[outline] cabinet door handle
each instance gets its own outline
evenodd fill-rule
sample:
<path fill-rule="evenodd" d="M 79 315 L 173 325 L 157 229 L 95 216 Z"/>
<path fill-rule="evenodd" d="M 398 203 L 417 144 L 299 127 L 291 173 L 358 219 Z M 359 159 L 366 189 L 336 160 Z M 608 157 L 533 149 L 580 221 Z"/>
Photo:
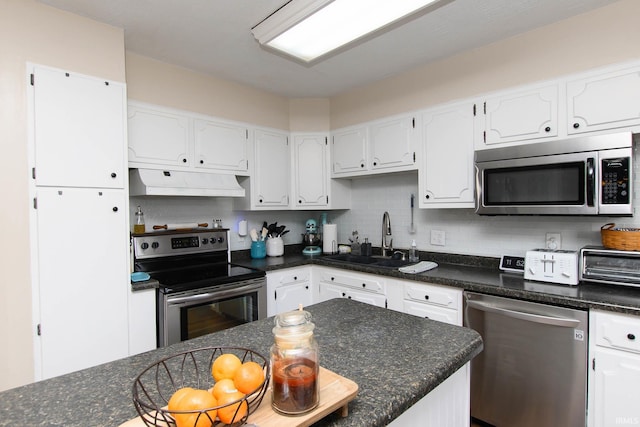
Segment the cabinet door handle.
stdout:
<path fill-rule="evenodd" d="M 429 295 L 425 295 L 425 300 L 429 300 Z"/>
<path fill-rule="evenodd" d="M 330 280 L 333 281 L 336 279 L 333 277 L 332 276 Z"/>
<path fill-rule="evenodd" d="M 342 296 L 345 297 L 346 297 L 346 295 L 343 291 Z"/>
<path fill-rule="evenodd" d="M 117 176 L 118 175 L 114 172 L 112 172 L 110 176 L 113 178 L 116 178 Z"/>
<path fill-rule="evenodd" d="M 309 286 L 307 285 L 306 284 L 305 289 L 309 289 Z"/>
<path fill-rule="evenodd" d="M 365 288 L 366 288 L 366 283 L 362 283 L 362 287 Z"/>
<path fill-rule="evenodd" d="M 297 281 L 297 276 L 294 276 L 293 279 L 295 281 Z"/>
<path fill-rule="evenodd" d="M 116 206 L 112 208 L 113 212 L 118 212 L 118 207 Z"/>
<path fill-rule="evenodd" d="M 199 161 L 200 164 L 204 164 L 204 161 L 202 160 Z"/>
<path fill-rule="evenodd" d="M 635 338 L 635 334 L 631 333 L 629 333 L 628 335 L 627 333 L 627 338 L 632 341 L 634 341 L 636 337 Z"/>
<path fill-rule="evenodd" d="M 546 127 L 545 130 L 545 132 L 550 132 L 551 130 L 551 128 L 550 127 Z"/>
<path fill-rule="evenodd" d="M 574 129 L 578 129 L 580 127 L 579 123 L 574 123 L 573 126 Z"/>
<path fill-rule="evenodd" d="M 182 161 L 183 163 L 187 163 L 187 159 L 185 158 L 183 158 Z"/>
<path fill-rule="evenodd" d="M 362 167 L 360 168 L 362 168 L 366 167 L 365 166 L 362 162 L 360 166 Z"/>

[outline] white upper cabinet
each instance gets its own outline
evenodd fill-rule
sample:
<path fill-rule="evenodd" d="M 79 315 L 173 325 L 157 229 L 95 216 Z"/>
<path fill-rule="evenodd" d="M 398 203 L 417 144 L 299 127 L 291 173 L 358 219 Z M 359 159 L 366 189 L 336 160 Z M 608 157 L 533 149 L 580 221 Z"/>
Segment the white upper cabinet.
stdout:
<path fill-rule="evenodd" d="M 399 171 L 413 170 L 417 169 L 416 154 L 416 148 L 419 139 L 414 115 L 402 115 L 344 128 L 332 132 L 332 177 L 349 177 Z"/>
<path fill-rule="evenodd" d="M 474 208 L 473 148 L 474 142 L 474 105 L 471 101 L 426 111 L 421 116 L 423 134 L 422 161 L 419 170 L 419 208 Z"/>
<path fill-rule="evenodd" d="M 329 205 L 328 197 L 327 150 L 328 152 L 327 136 L 323 134 L 301 134 L 293 136 L 294 152 L 294 204 L 297 208 L 320 207 L 325 207 Z"/>
<path fill-rule="evenodd" d="M 567 134 L 573 134 L 640 125 L 640 67 L 636 66 L 615 71 L 608 72 L 568 81 L 566 85 L 567 91 Z"/>
<path fill-rule="evenodd" d="M 245 174 L 248 170 L 248 156 L 249 132 L 246 126 L 203 119 L 194 119 L 194 147 L 196 164 L 196 168 L 219 170 L 227 170 Z"/>
<path fill-rule="evenodd" d="M 143 167 L 155 169 L 164 169 L 168 166 L 181 170 L 213 171 L 247 175 L 248 171 L 250 143 L 250 133 L 248 127 L 241 123 L 227 121 L 193 113 L 138 102 L 130 101 L 128 114 L 129 156 L 129 167 Z"/>
<path fill-rule="evenodd" d="M 33 97 L 35 168 L 33 175 L 38 186 L 49 186 L 109 188 L 124 188 L 125 182 L 126 160 L 123 142 L 125 135 L 125 86 L 120 83 L 102 80 L 97 78 L 45 67 L 35 66 L 32 74 Z"/>
<path fill-rule="evenodd" d="M 253 209 L 257 210 L 284 209 L 289 208 L 291 188 L 291 172 L 290 165 L 291 149 L 287 132 L 267 129 L 254 129 L 254 157 L 252 161 L 253 167 L 250 178 L 241 180 L 241 184 L 245 189 L 245 198 L 234 199 L 234 206 L 238 209 Z"/>
<path fill-rule="evenodd" d="M 334 176 L 357 174 L 367 170 L 367 131 L 365 127 L 358 126 L 358 127 L 347 128 L 334 132 L 331 138 L 332 142 L 331 151 L 332 149 L 333 172 Z"/>
<path fill-rule="evenodd" d="M 404 116 L 375 122 L 369 125 L 370 166 L 372 170 L 379 170 L 383 172 L 391 169 L 396 170 L 408 170 L 416 168 L 416 129 L 415 116 Z"/>
<path fill-rule="evenodd" d="M 535 86 L 521 90 L 505 93 L 488 98 L 478 107 L 482 110 L 477 112 L 479 116 L 484 118 L 480 137 L 484 145 L 490 145 L 511 142 L 554 137 L 558 135 L 558 115 L 559 87 L 557 83 L 539 87 Z"/>

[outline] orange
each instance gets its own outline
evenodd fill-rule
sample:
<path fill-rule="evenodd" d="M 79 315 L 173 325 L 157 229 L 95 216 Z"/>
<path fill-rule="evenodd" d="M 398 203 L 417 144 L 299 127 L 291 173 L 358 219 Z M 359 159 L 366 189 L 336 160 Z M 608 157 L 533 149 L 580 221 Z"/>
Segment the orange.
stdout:
<path fill-rule="evenodd" d="M 220 395 L 224 393 L 228 393 L 237 391 L 234 381 L 228 378 L 225 378 L 215 383 L 215 384 L 211 392 L 212 392 L 213 396 L 218 400 L 220 399 Z"/>
<path fill-rule="evenodd" d="M 241 360 L 235 355 L 230 353 L 226 353 L 221 355 L 217 357 L 213 363 L 211 368 L 213 377 L 216 382 L 226 378 L 233 379 L 236 371 L 242 364 Z"/>
<path fill-rule="evenodd" d="M 249 361 L 242 364 L 236 372 L 234 376 L 233 381 L 238 391 L 247 394 L 251 393 L 257 389 L 264 381 L 264 375 L 263 368 L 257 362 Z"/>
<path fill-rule="evenodd" d="M 202 390 L 190 388 L 182 388 L 174 393 L 169 402 L 168 407 L 169 411 L 199 411 L 217 406 L 217 401 L 213 395 L 206 390 Z M 175 420 L 177 427 L 211 427 L 216 416 L 217 410 L 213 409 L 202 413 L 179 414 L 179 413 L 171 414 Z"/>
<path fill-rule="evenodd" d="M 218 416 L 221 421 L 226 424 L 231 424 L 239 421 L 248 413 L 248 404 L 246 400 L 243 400 L 234 404 L 231 403 L 243 398 L 245 394 L 236 390 L 235 392 L 227 393 L 222 394 L 218 403 L 219 406 L 230 405 L 218 408 Z"/>

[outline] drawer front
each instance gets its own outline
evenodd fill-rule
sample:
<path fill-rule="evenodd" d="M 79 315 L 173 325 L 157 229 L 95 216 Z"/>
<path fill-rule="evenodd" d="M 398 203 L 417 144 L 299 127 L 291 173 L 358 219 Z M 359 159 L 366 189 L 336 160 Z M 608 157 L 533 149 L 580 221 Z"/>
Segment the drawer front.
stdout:
<path fill-rule="evenodd" d="M 338 273 L 331 271 L 323 271 L 320 276 L 320 280 L 327 283 L 331 283 L 337 285 L 346 286 L 361 290 L 384 294 L 385 290 L 383 281 L 375 277 L 366 275 L 354 275 Z"/>
<path fill-rule="evenodd" d="M 459 309 L 461 304 L 462 293 L 460 290 L 452 289 L 447 289 L 431 285 L 411 284 L 405 284 L 404 291 L 404 299 L 424 303 L 433 304 L 453 309 Z"/>
<path fill-rule="evenodd" d="M 403 310 L 405 313 L 441 322 L 459 326 L 462 326 L 462 321 L 457 310 L 449 309 L 427 304 L 404 300 L 403 303 Z"/>
<path fill-rule="evenodd" d="M 310 281 L 310 275 L 308 269 L 296 269 L 290 271 L 284 272 L 279 279 L 279 284 L 284 285 L 291 284 L 299 282 Z"/>
<path fill-rule="evenodd" d="M 625 315 L 604 313 L 602 312 L 595 312 L 593 318 L 595 322 L 596 345 L 616 349 L 640 353 L 640 317 Z"/>

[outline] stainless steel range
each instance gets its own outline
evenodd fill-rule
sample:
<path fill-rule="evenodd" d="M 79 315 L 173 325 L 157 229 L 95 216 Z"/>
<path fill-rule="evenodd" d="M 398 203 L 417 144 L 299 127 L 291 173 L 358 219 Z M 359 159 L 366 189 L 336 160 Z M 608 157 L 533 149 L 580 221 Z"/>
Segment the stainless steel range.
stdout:
<path fill-rule="evenodd" d="M 157 293 L 157 312 L 158 346 L 161 347 L 266 317 L 266 285 L 265 272 L 231 264 L 227 229 L 187 231 L 166 231 L 158 233 L 146 233 L 133 236 L 135 271 L 146 272 L 160 283 Z"/>

